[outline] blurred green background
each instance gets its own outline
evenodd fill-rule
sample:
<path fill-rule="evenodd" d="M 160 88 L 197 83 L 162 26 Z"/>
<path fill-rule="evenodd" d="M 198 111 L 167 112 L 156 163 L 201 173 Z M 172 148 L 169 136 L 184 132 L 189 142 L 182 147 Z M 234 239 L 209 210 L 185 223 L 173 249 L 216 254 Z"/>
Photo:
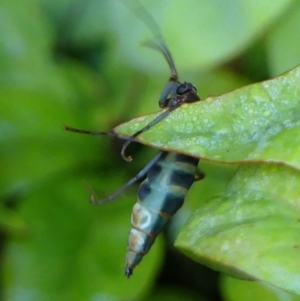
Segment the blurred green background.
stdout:
<path fill-rule="evenodd" d="M 137 5 L 136 1 L 98 0 L 2 0 L 0 4 L 0 147 L 1 173 L 0 184 L 1 200 L 0 223 L 1 300 L 154 300 L 249 300 L 297 300 L 292 296 L 264 285 L 237 280 L 216 273 L 189 260 L 172 247 L 176 234 L 190 214 L 210 196 L 224 190 L 236 167 L 201 162 L 200 167 L 206 172 L 206 179 L 193 185 L 183 207 L 129 280 L 124 277 L 124 265 L 131 210 L 136 198 L 137 185 L 133 185 L 115 202 L 97 207 L 88 204 L 89 193 L 85 185 L 91 185 L 101 197 L 109 195 L 137 173 L 157 151 L 135 144 L 127 151 L 135 157 L 131 165 L 122 160 L 119 154 L 121 143 L 111 138 L 75 134 L 63 131 L 63 124 L 84 129 L 107 130 L 136 116 L 158 111 L 158 97 L 170 74 L 166 63 L 160 54 L 141 46 L 142 41 L 152 39 L 151 32 L 133 12 Z M 300 2 L 290 0 L 262 1 L 238 0 L 204 0 L 154 1 L 141 1 L 160 26 L 174 58 L 181 80 L 193 82 L 202 98 L 227 92 L 250 83 L 274 77 L 300 63 Z"/>

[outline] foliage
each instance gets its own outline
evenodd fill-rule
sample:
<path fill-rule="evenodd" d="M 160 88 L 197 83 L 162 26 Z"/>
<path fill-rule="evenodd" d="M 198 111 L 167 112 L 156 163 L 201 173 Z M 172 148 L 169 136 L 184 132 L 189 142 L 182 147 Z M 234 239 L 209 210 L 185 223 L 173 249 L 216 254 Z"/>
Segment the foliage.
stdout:
<path fill-rule="evenodd" d="M 299 68 L 267 82 L 246 87 L 212 99 L 206 96 L 226 93 L 250 83 L 277 76 L 298 64 L 300 49 L 298 35 L 300 4 L 293 0 L 263 1 L 203 1 L 190 0 L 182 2 L 145 1 L 146 7 L 158 22 L 174 57 L 181 79 L 193 82 L 204 102 L 176 110 L 164 121 L 145 134 L 142 142 L 160 148 L 152 139 L 177 144 L 176 150 L 187 152 L 186 144 L 191 142 L 190 130 L 205 136 L 206 141 L 210 141 L 214 152 L 205 145 L 192 148 L 192 153 L 211 160 L 235 162 L 234 166 L 206 162 L 199 164 L 208 176 L 192 188 L 184 206 L 176 216 L 164 237 L 160 237 L 128 282 L 123 275 L 124 260 L 132 206 L 136 198 L 136 186 L 128 190 L 120 201 L 97 207 L 89 206 L 85 183 L 94 187 L 100 196 L 108 195 L 137 173 L 156 152 L 149 147 L 128 149 L 135 159 L 129 165 L 120 159 L 118 143 L 110 138 L 76 135 L 62 130 L 64 124 L 85 129 L 108 130 L 139 115 L 156 111 L 159 94 L 169 75 L 163 59 L 152 51 L 138 47 L 139 43 L 152 38 L 151 33 L 131 10 L 137 5 L 134 0 L 125 5 L 120 1 L 91 0 L 87 1 L 5 0 L 0 3 L 1 18 L 0 53 L 1 66 L 0 75 L 0 155 L 2 176 L 0 180 L 1 206 L 0 214 L 1 234 L 2 298 L 6 300 L 135 300 L 167 299 L 214 300 L 211 293 L 217 288 L 201 292 L 196 289 L 209 278 L 199 265 L 192 265 L 182 280 L 182 256 L 163 269 L 167 254 L 178 254 L 168 245 L 182 228 L 176 244 L 181 250 L 196 260 L 232 275 L 263 280 L 282 289 L 299 294 L 299 285 L 293 276 L 299 274 L 295 262 L 299 262 L 298 207 L 298 93 Z M 223 279 L 220 286 L 224 300 L 240 300 L 240 286 Z M 263 288 L 272 296 L 267 300 L 280 300 L 289 293 L 268 287 Z M 175 278 L 173 283 L 162 275 L 171 267 Z M 253 289 L 244 281 L 243 293 Z M 193 215 L 183 229 L 184 221 L 194 211 Z M 205 128 L 205 117 L 209 122 L 211 128 Z M 243 161 L 244 165 L 238 168 L 237 161 Z M 238 106 L 239 99 L 243 99 L 243 106 Z M 275 89 L 268 91 L 267 83 Z M 185 118 L 179 125 L 177 118 Z"/>

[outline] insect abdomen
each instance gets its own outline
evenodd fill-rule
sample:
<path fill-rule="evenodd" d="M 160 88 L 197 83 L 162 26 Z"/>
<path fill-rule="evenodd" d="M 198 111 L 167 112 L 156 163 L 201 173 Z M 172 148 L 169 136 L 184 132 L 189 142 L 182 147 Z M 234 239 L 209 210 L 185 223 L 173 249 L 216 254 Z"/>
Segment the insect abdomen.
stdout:
<path fill-rule="evenodd" d="M 195 173 L 197 166 L 199 160 L 192 157 L 175 153 L 170 153 L 166 152 L 149 170 L 146 178 L 141 184 L 138 191 L 138 200 L 133 209 L 131 219 L 131 228 L 128 243 L 128 249 L 126 261 L 126 269 L 125 273 L 128 278 L 131 275 L 134 268 L 142 259 L 143 256 L 147 253 L 154 242 L 157 236 L 162 230 L 168 221 L 177 211 L 183 204 L 185 196 L 195 179 Z"/>

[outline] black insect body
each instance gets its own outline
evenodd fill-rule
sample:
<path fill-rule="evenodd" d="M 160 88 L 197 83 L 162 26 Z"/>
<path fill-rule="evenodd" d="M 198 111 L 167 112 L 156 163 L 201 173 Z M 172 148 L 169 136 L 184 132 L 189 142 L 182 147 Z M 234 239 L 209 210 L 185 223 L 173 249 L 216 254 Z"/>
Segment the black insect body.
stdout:
<path fill-rule="evenodd" d="M 195 175 L 199 159 L 171 152 L 163 152 L 159 159 L 149 170 L 147 174 L 147 178 L 140 186 L 138 190 L 138 200 L 133 209 L 131 220 L 131 228 L 128 243 L 128 249 L 126 261 L 126 268 L 125 273 L 128 278 L 131 275 L 135 266 L 141 261 L 143 256 L 147 253 L 157 237 L 161 232 L 169 220 L 183 204 L 185 196 L 187 192 L 195 180 Z"/>
<path fill-rule="evenodd" d="M 202 179 L 205 176 L 196 168 L 200 159 L 189 156 L 172 152 L 160 151 L 138 174 L 116 192 L 105 199 L 97 200 L 92 194 L 91 203 L 97 205 L 111 201 L 119 195 L 127 188 L 145 175 L 147 175 L 146 179 L 142 182 L 138 190 L 138 199 L 132 210 L 131 223 L 131 228 L 128 241 L 128 250 L 126 258 L 126 263 L 125 274 L 128 278 L 132 275 L 134 267 L 139 264 L 143 257 L 149 250 L 153 244 L 156 238 L 162 231 L 169 220 L 178 210 L 183 205 L 185 196 L 194 181 Z M 159 106 L 167 109 L 145 127 L 126 139 L 121 152 L 124 160 L 131 161 L 131 157 L 126 157 L 125 154 L 126 147 L 139 135 L 153 126 L 164 118 L 172 111 L 185 103 L 192 103 L 200 100 L 195 87 L 190 83 L 185 82 L 181 83 L 178 80 L 177 72 L 171 55 L 160 33 L 154 20 L 147 14 L 147 20 L 144 20 L 153 32 L 156 39 L 155 43 L 147 44 L 151 47 L 156 49 L 162 53 L 166 59 L 171 70 L 172 75 L 161 95 L 159 102 Z M 110 135 L 119 136 L 114 133 L 81 130 L 65 126 L 65 129 L 70 131 L 95 135 Z"/>

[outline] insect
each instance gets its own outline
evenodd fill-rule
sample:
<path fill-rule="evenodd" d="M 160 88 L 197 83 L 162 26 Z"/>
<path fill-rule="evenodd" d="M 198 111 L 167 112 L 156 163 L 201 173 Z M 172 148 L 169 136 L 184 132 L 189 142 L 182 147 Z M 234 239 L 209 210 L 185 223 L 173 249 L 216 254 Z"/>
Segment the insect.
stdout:
<path fill-rule="evenodd" d="M 132 210 L 131 221 L 131 228 L 128 240 L 128 248 L 126 259 L 125 275 L 129 278 L 132 274 L 134 269 L 141 261 L 144 255 L 148 253 L 156 238 L 162 231 L 169 220 L 183 204 L 186 193 L 190 188 L 194 181 L 203 179 L 204 175 L 197 167 L 200 159 L 174 152 L 160 151 L 138 174 L 127 182 L 124 186 L 108 197 L 103 199 L 97 199 L 93 193 L 90 200 L 93 205 L 98 205 L 111 201 L 121 194 L 128 187 L 146 175 L 146 179 L 140 184 L 138 191 L 138 198 Z M 148 42 L 147 46 L 155 49 L 162 53 L 168 64 L 171 71 L 171 76 L 169 80 L 161 94 L 159 101 L 159 106 L 167 109 L 146 126 L 128 138 L 121 137 L 126 140 L 122 147 L 121 154 L 126 161 L 131 161 L 132 157 L 126 157 L 125 152 L 128 145 L 139 135 L 155 125 L 168 115 L 171 112 L 183 104 L 196 102 L 200 100 L 195 87 L 191 83 L 179 81 L 176 68 L 170 52 L 165 43 L 159 28 L 154 20 L 143 7 L 140 7 L 145 17 L 143 20 L 153 33 L 155 40 L 154 42 Z M 86 134 L 97 135 L 110 135 L 119 137 L 116 133 L 112 132 L 86 131 L 66 126 L 63 128 L 69 131 Z"/>

